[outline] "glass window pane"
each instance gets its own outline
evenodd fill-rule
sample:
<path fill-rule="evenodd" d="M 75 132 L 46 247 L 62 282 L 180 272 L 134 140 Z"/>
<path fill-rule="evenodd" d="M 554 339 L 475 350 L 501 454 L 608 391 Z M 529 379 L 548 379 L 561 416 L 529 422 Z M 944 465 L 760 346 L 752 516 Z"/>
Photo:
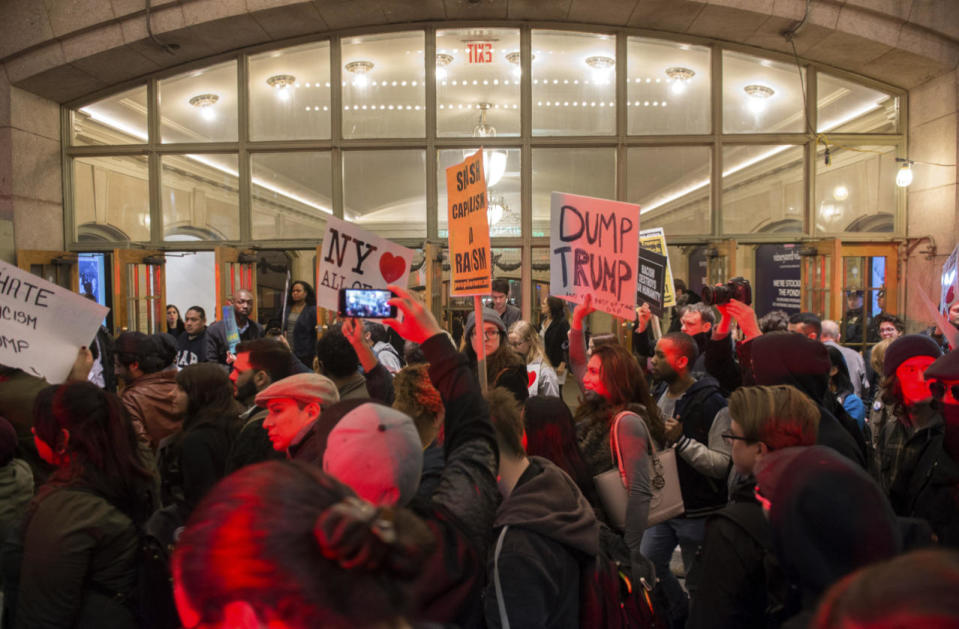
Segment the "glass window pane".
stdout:
<path fill-rule="evenodd" d="M 346 38 L 342 39 L 343 138 L 372 138 L 425 137 L 424 33 L 420 31 Z"/>
<path fill-rule="evenodd" d="M 497 148 L 484 151 L 484 171 L 487 175 L 489 199 L 489 217 L 492 236 L 521 236 L 521 149 Z M 446 182 L 446 169 L 463 161 L 466 157 L 475 153 L 478 147 L 471 149 L 457 149 L 441 150 L 437 152 L 438 159 L 437 172 L 439 237 L 444 238 L 448 237 L 448 204 Z"/>
<path fill-rule="evenodd" d="M 237 70 L 235 60 L 210 67 L 192 71 L 159 82 L 161 139 L 163 143 L 237 141 L 238 134 L 237 113 Z"/>
<path fill-rule="evenodd" d="M 253 197 L 252 202 L 252 235 L 254 239 L 322 238 L 326 225 L 326 217 L 332 213 L 332 161 L 330 152 L 292 152 L 288 153 L 259 153 L 251 155 Z"/>
<path fill-rule="evenodd" d="M 629 37 L 628 44 L 627 106 L 628 110 L 628 133 L 634 135 L 663 134 L 702 134 L 710 132 L 710 48 L 656 39 Z"/>
<path fill-rule="evenodd" d="M 571 150 L 567 148 L 549 149 L 542 148 L 532 150 L 532 221 L 533 237 L 550 237 L 550 201 L 552 191 L 563 192 L 608 199 L 615 199 L 616 191 L 616 151 L 612 148 L 586 148 Z"/>
<path fill-rule="evenodd" d="M 210 154 L 198 155 L 163 155 L 161 162 L 161 194 L 165 240 L 177 240 L 184 236 L 195 236 L 202 240 L 239 240 L 238 159 L 235 154 Z"/>
<path fill-rule="evenodd" d="M 252 56 L 249 63 L 250 127 L 251 140 L 326 139 L 331 138 L 330 89 L 330 48 L 328 40 Z"/>
<path fill-rule="evenodd" d="M 723 125 L 725 133 L 783 132 L 802 132 L 806 130 L 803 89 L 800 79 L 800 73 L 795 65 L 765 59 L 737 52 L 723 51 Z"/>
<path fill-rule="evenodd" d="M 751 146 L 727 146 L 723 148 L 722 213 L 722 233 L 799 233 L 803 232 L 804 147 L 783 145 L 755 145 Z"/>
<path fill-rule="evenodd" d="M 615 36 L 584 33 L 533 30 L 532 35 L 532 122 L 534 135 L 610 135 L 616 132 L 615 97 Z"/>
<path fill-rule="evenodd" d="M 710 191 L 711 151 L 709 147 L 651 147 L 647 148 L 629 148 L 627 156 L 627 201 L 641 205 L 641 229 L 663 227 L 667 236 L 698 234 L 707 234 L 711 233 L 710 214 Z"/>
<path fill-rule="evenodd" d="M 73 192 L 75 219 L 78 242 L 115 241 L 150 241 L 150 227 L 147 156 L 94 157 L 78 157 L 73 160 Z"/>
<path fill-rule="evenodd" d="M 898 131 L 899 109 L 899 100 L 895 96 L 819 72 L 817 76 L 818 94 L 818 132 L 870 133 L 894 133 Z"/>
<path fill-rule="evenodd" d="M 383 150 L 379 151 L 345 151 L 343 155 L 344 219 L 388 238 L 421 238 L 426 236 L 425 150 Z"/>
<path fill-rule="evenodd" d="M 876 232 L 887 233 L 894 231 L 898 194 L 895 180 L 899 165 L 895 162 L 896 146 L 857 146 L 843 149 L 834 145 L 830 147 L 831 165 L 826 167 L 821 146 L 816 161 L 816 184 L 815 209 L 816 231 L 820 233 L 865 232 Z"/>
<path fill-rule="evenodd" d="M 437 132 L 440 137 L 485 136 L 515 136 L 520 134 L 520 88 L 519 31 L 515 29 L 470 29 L 438 31 L 436 37 Z"/>
<path fill-rule="evenodd" d="M 148 139 L 147 122 L 147 86 L 141 86 L 87 105 L 72 112 L 71 144 L 76 146 L 85 145 L 116 145 L 146 143 Z"/>

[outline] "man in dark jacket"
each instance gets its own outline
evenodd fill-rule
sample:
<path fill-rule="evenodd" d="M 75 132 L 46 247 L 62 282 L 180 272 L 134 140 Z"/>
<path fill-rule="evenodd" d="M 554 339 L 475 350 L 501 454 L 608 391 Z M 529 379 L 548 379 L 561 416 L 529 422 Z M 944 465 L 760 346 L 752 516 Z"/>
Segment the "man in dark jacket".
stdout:
<path fill-rule="evenodd" d="M 192 306 L 186 312 L 184 318 L 184 332 L 177 339 L 177 367 L 181 369 L 187 366 L 207 361 L 208 342 L 207 335 L 206 317 L 204 309 L 199 306 Z"/>
<path fill-rule="evenodd" d="M 654 563 L 670 606 L 669 619 L 681 626 L 688 613 L 688 596 L 670 571 L 669 564 L 675 546 L 680 545 L 687 572 L 704 537 L 705 516 L 723 507 L 727 503 L 726 478 L 729 461 L 729 446 L 721 437 L 728 427 L 728 413 L 719 413 L 727 406 L 716 379 L 709 376 L 694 379 L 691 369 L 698 356 L 697 344 L 692 337 L 682 332 L 668 333 L 657 343 L 652 362 L 652 374 L 659 382 L 655 394 L 660 411 L 665 420 L 667 441 L 676 444 L 678 474 L 685 507 L 683 515 L 648 528 L 643 537 L 640 551 Z"/>
<path fill-rule="evenodd" d="M 494 629 L 506 626 L 574 629 L 579 626 L 580 563 L 585 559 L 597 556 L 599 549 L 599 526 L 591 507 L 574 482 L 551 461 L 538 457 L 527 457 L 522 444 L 524 429 L 519 407 L 513 396 L 504 390 L 497 388 L 489 392 L 488 399 L 500 451 L 499 488 L 504 499 L 496 513 L 494 529 L 497 539 L 489 565 L 485 599 L 485 615 L 487 627 Z"/>
<path fill-rule="evenodd" d="M 257 322 L 250 318 L 254 302 L 254 297 L 252 293 L 244 288 L 236 291 L 231 301 L 240 342 L 261 338 L 263 334 L 263 327 Z M 207 328 L 208 345 L 206 355 L 208 361 L 214 361 L 224 365 L 228 364 L 227 355 L 229 348 L 226 323 L 222 319 L 215 322 Z"/>

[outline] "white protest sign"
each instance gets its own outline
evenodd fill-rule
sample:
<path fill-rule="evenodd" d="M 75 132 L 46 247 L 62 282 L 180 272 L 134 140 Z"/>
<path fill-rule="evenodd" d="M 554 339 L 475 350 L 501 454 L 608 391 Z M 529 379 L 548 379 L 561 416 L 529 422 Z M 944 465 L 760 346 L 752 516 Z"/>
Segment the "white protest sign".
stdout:
<path fill-rule="evenodd" d="M 56 384 L 64 381 L 76 359 L 79 347 L 89 345 L 93 340 L 99 326 L 109 309 L 68 290 L 0 260 L 0 364 L 21 369 L 28 374 L 46 378 L 49 383 Z"/>
<path fill-rule="evenodd" d="M 367 288 L 384 289 L 391 284 L 406 287 L 413 255 L 413 251 L 342 220 L 328 216 L 326 231 L 322 243 L 322 255 L 317 261 L 318 269 L 317 306 L 336 311 L 339 305 L 338 295 L 341 288 Z"/>
<path fill-rule="evenodd" d="M 959 245 L 957 245 L 943 266 L 940 278 L 941 285 L 940 312 L 946 313 L 954 302 L 959 298 Z"/>
<path fill-rule="evenodd" d="M 587 293 L 591 295 L 594 308 L 631 321 L 635 316 L 639 243 L 639 205 L 557 192 L 551 194 L 550 295 L 579 304 Z"/>

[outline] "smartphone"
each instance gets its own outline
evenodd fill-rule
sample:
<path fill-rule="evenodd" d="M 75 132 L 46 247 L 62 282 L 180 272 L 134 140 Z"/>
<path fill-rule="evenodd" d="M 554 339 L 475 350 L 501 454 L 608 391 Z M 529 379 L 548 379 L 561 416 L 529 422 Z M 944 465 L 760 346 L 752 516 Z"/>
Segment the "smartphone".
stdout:
<path fill-rule="evenodd" d="M 388 304 L 393 295 L 391 291 L 384 289 L 371 289 L 341 288 L 339 294 L 339 307 L 338 312 L 341 317 L 351 317 L 369 319 L 395 318 L 397 314 L 396 307 Z"/>

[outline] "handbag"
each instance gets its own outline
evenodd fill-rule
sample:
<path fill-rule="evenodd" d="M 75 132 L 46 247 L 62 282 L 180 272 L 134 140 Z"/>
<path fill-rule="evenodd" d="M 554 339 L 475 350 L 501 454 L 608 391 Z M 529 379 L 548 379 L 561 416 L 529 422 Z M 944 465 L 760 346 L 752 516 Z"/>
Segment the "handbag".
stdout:
<path fill-rule="evenodd" d="M 650 481 L 651 496 L 647 524 L 647 528 L 682 514 L 685 510 L 680 487 L 674 448 L 667 448 L 662 451 L 657 451 L 650 438 L 649 450 L 651 470 Z M 612 468 L 594 477 L 594 483 L 610 523 L 619 530 L 625 530 L 626 508 L 628 499 L 627 480 L 618 438 L 618 429 L 620 420 L 628 411 L 624 411 L 616 415 L 610 433 L 612 457 L 616 465 Z"/>

